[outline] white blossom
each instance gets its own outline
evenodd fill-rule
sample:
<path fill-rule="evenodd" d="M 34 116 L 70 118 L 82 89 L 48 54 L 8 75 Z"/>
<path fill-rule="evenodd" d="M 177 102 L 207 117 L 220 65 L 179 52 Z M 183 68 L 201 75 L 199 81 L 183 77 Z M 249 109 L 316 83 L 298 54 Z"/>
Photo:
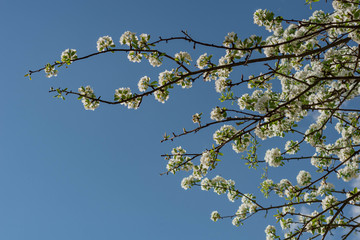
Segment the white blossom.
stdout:
<path fill-rule="evenodd" d="M 97 48 L 98 52 L 101 52 L 112 48 L 116 46 L 115 45 L 111 37 L 109 36 L 102 36 L 104 37 L 100 37 L 97 42 Z"/>
<path fill-rule="evenodd" d="M 209 57 L 208 59 L 207 53 L 202 54 L 199 58 L 198 58 L 196 63 L 198 68 L 201 69 L 202 69 L 207 65 L 208 61 Z"/>
<path fill-rule="evenodd" d="M 150 78 L 146 76 L 142 77 L 138 83 L 138 87 L 139 91 L 144 92 L 147 90 L 150 85 L 149 86 L 150 82 Z"/>
<path fill-rule="evenodd" d="M 201 185 L 201 189 L 207 191 L 209 191 L 211 188 L 211 180 L 207 179 L 209 178 L 204 178 L 203 180 L 202 178 Z"/>
<path fill-rule="evenodd" d="M 225 119 L 226 112 L 225 109 L 222 109 L 218 107 L 216 107 L 211 111 L 210 116 L 211 119 L 216 121 L 220 121 L 224 119 Z"/>
<path fill-rule="evenodd" d="M 81 95 L 81 100 L 86 110 L 95 110 L 98 106 L 99 108 L 99 101 L 97 100 L 93 90 L 90 86 L 85 86 L 87 87 L 80 87 L 78 90 Z"/>
<path fill-rule="evenodd" d="M 211 220 L 215 222 L 219 219 L 220 219 L 220 215 L 217 211 L 213 211 L 211 214 Z"/>
<path fill-rule="evenodd" d="M 333 196 L 333 195 L 329 195 L 327 196 L 323 199 L 321 205 L 322 203 L 322 209 L 325 210 L 329 208 L 330 208 L 337 203 L 337 201 L 336 197 Z"/>
<path fill-rule="evenodd" d="M 152 53 L 154 54 L 147 55 L 147 58 L 151 66 L 156 67 L 158 67 L 162 65 L 162 63 L 157 53 Z"/>
<path fill-rule="evenodd" d="M 184 63 L 190 64 L 190 61 L 192 61 L 190 54 L 186 52 L 182 52 L 182 51 L 180 52 L 175 54 L 175 59 L 176 59 L 181 62 L 186 62 Z"/>
<path fill-rule="evenodd" d="M 215 83 L 215 88 L 218 93 L 220 93 L 226 90 L 227 87 L 227 83 L 225 78 L 220 78 L 216 80 Z"/>
<path fill-rule="evenodd" d="M 74 60 L 78 58 L 77 55 L 76 50 L 74 49 L 66 49 L 66 50 L 62 52 L 61 57 L 61 61 L 63 62 L 70 63 Z"/>
<path fill-rule="evenodd" d="M 130 46 L 134 43 L 137 43 L 138 41 L 138 39 L 136 35 L 135 34 L 135 33 L 128 31 L 127 31 L 120 37 L 120 41 L 119 41 L 121 45 L 127 44 L 126 45 Z"/>
<path fill-rule="evenodd" d="M 281 166 L 282 162 L 282 158 L 280 150 L 277 148 L 272 148 L 271 150 L 267 150 L 266 154 L 265 155 L 265 160 L 269 165 L 269 166 L 273 167 L 277 167 Z"/>
<path fill-rule="evenodd" d="M 298 150 L 299 152 L 299 146 L 298 141 L 294 141 L 290 140 L 292 141 L 287 141 L 285 147 L 286 152 L 287 150 L 287 154 L 295 154 Z"/>
<path fill-rule="evenodd" d="M 297 176 L 296 178 L 297 182 L 300 186 L 305 186 L 310 183 L 311 179 L 311 174 L 309 172 L 302 170 L 301 170 Z"/>
<path fill-rule="evenodd" d="M 181 183 L 181 187 L 185 189 L 186 190 L 192 187 L 197 180 L 197 178 L 196 178 L 192 175 L 189 176 L 184 178 L 183 179 Z"/>
<path fill-rule="evenodd" d="M 55 77 L 57 76 L 58 72 L 59 71 L 54 68 L 56 67 L 50 64 L 47 64 L 44 69 L 45 74 L 46 72 L 46 77 L 50 78 L 54 76 Z"/>
<path fill-rule="evenodd" d="M 232 138 L 237 131 L 234 126 L 229 125 L 225 125 L 223 126 L 213 134 L 213 138 L 214 140 L 217 144 L 221 144 L 226 141 L 227 141 Z"/>
<path fill-rule="evenodd" d="M 265 230 L 266 236 L 266 240 L 275 240 L 276 238 L 276 228 L 274 226 L 270 225 L 268 225 Z"/>

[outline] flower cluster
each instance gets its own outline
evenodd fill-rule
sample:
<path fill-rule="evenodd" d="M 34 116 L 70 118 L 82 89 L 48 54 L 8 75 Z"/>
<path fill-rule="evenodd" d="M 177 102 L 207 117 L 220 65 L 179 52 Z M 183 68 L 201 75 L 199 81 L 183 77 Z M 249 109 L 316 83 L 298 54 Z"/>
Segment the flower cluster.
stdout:
<path fill-rule="evenodd" d="M 199 57 L 196 62 L 196 64 L 199 69 L 204 69 L 210 62 L 211 57 L 212 59 L 212 55 L 209 55 L 208 57 L 207 53 L 205 53 L 200 56 Z"/>
<path fill-rule="evenodd" d="M 311 179 L 311 174 L 309 172 L 302 170 L 301 170 L 297 176 L 296 178 L 297 182 L 300 186 L 305 186 L 310 183 Z"/>
<path fill-rule="evenodd" d="M 333 206 L 337 204 L 337 200 L 336 197 L 333 196 L 333 195 L 329 195 L 327 196 L 323 199 L 321 205 L 322 203 L 322 209 L 325 210 L 332 207 Z"/>
<path fill-rule="evenodd" d="M 246 151 L 249 145 L 250 145 L 250 141 L 251 135 L 249 134 L 243 134 L 242 136 L 234 140 L 234 143 L 232 143 L 232 148 L 236 153 L 240 153 Z"/>
<path fill-rule="evenodd" d="M 146 76 L 145 76 L 141 78 L 138 83 L 138 88 L 140 92 L 145 92 L 148 88 L 150 85 L 150 78 Z"/>
<path fill-rule="evenodd" d="M 255 199 L 255 198 L 253 195 L 249 194 L 244 194 L 242 198 L 241 199 L 242 203 L 239 207 L 236 213 L 235 212 L 235 216 L 233 219 L 232 223 L 234 226 L 238 226 L 240 225 L 242 220 L 246 219 L 247 215 L 247 214 L 251 214 L 255 212 L 256 212 L 257 205 L 254 203 Z"/>
<path fill-rule="evenodd" d="M 281 19 L 275 19 L 274 17 L 274 13 L 270 12 L 272 11 L 259 9 L 253 14 L 254 23 L 260 26 L 265 26 L 267 31 L 271 32 L 278 28 L 281 28 Z"/>
<path fill-rule="evenodd" d="M 156 67 L 158 67 L 162 65 L 162 61 L 160 57 L 157 53 L 151 53 L 153 54 L 146 55 L 146 57 L 148 60 L 151 66 Z"/>
<path fill-rule="evenodd" d="M 194 164 L 190 161 L 190 157 L 186 156 L 183 155 L 186 154 L 186 150 L 179 146 L 180 147 L 173 148 L 171 154 L 172 152 L 172 156 L 169 160 L 167 166 L 167 170 L 175 174 L 175 172 L 182 170 L 189 171 L 193 168 Z M 194 179 L 190 176 L 184 183 L 191 183 L 191 181 L 189 180 Z"/>
<path fill-rule="evenodd" d="M 211 220 L 215 222 L 219 219 L 220 219 L 220 215 L 217 211 L 213 211 L 211 214 Z"/>
<path fill-rule="evenodd" d="M 155 90 L 154 95 L 156 100 L 162 103 L 166 103 L 164 102 L 167 101 L 169 98 L 169 91 L 165 89 L 161 89 L 156 91 Z"/>
<path fill-rule="evenodd" d="M 92 88 L 89 86 L 83 87 L 83 86 L 78 89 L 80 95 L 79 98 L 82 102 L 86 110 L 95 110 L 98 106 L 99 108 L 99 102 L 96 97 Z"/>
<path fill-rule="evenodd" d="M 190 64 L 190 61 L 192 61 L 192 59 L 189 53 L 185 52 L 181 52 L 183 51 L 180 52 L 175 54 L 175 60 L 180 62 L 184 62 L 188 64 Z"/>
<path fill-rule="evenodd" d="M 230 197 L 228 196 L 230 201 L 234 201 L 233 200 L 237 195 L 237 193 L 234 189 L 235 182 L 232 180 L 226 180 L 222 177 L 218 175 L 212 179 L 204 178 L 201 181 L 201 186 L 202 190 L 209 191 L 207 190 L 213 189 L 215 193 L 216 193 L 219 195 L 224 194 L 228 191 L 231 192 Z"/>
<path fill-rule="evenodd" d="M 192 118 L 193 123 L 199 123 L 200 125 L 201 121 L 201 117 L 202 113 L 198 114 L 200 113 L 197 113 L 193 115 Z"/>
<path fill-rule="evenodd" d="M 266 162 L 272 167 L 278 167 L 282 165 L 283 164 L 282 160 L 283 158 L 279 149 L 277 148 L 272 148 L 271 150 L 267 150 L 267 151 L 265 155 L 265 162 Z"/>
<path fill-rule="evenodd" d="M 75 49 L 66 49 L 66 50 L 62 52 L 61 57 L 61 61 L 68 64 L 68 65 L 72 63 L 72 61 L 78 58 L 77 55 L 77 53 Z"/>
<path fill-rule="evenodd" d="M 221 144 L 231 139 L 237 132 L 237 131 L 234 126 L 229 125 L 225 125 L 223 126 L 213 134 L 213 138 L 216 143 L 217 144 Z"/>
<path fill-rule="evenodd" d="M 136 97 L 136 95 L 132 94 L 130 88 L 120 88 L 115 90 L 114 99 L 114 100 L 119 102 L 123 105 L 127 106 L 130 109 L 137 109 L 139 106 L 141 102 L 141 98 L 140 97 Z"/>
<path fill-rule="evenodd" d="M 300 146 L 299 145 L 298 141 L 289 140 L 291 141 L 287 141 L 285 147 L 286 153 L 289 154 L 294 154 L 299 151 Z"/>
<path fill-rule="evenodd" d="M 149 56 L 141 53 L 141 50 L 149 50 L 148 44 L 147 44 L 150 39 L 150 35 L 146 34 L 140 34 L 139 39 L 134 32 L 126 31 L 126 32 L 122 34 L 119 41 L 121 45 L 125 45 L 129 46 L 131 50 L 133 49 L 138 51 L 129 51 L 128 57 L 129 61 L 138 63 L 141 62 L 143 55 L 148 58 L 149 58 Z M 152 62 L 149 59 L 150 63 Z"/>
<path fill-rule="evenodd" d="M 277 239 L 276 232 L 276 228 L 274 226 L 270 225 L 268 225 L 265 230 L 266 236 L 266 240 L 273 240 Z"/>
<path fill-rule="evenodd" d="M 214 164 L 216 159 L 216 155 L 215 152 L 211 151 L 206 151 L 204 152 L 203 152 L 201 157 L 200 160 L 200 161 L 202 168 L 207 169 L 208 169 Z"/>
<path fill-rule="evenodd" d="M 56 77 L 58 73 L 58 72 L 59 71 L 54 68 L 56 67 L 48 63 L 45 67 L 44 70 L 45 74 L 46 72 L 46 77 L 50 78 L 54 76 Z"/>
<path fill-rule="evenodd" d="M 125 44 L 129 46 L 132 46 L 133 43 L 137 43 L 138 42 L 138 38 L 135 33 L 128 31 L 124 32 L 120 38 L 120 44 L 125 45 Z"/>
<path fill-rule="evenodd" d="M 101 52 L 106 50 L 110 50 L 111 48 L 115 47 L 115 45 L 111 37 L 109 36 L 102 36 L 104 37 L 100 37 L 97 42 L 97 48 L 98 52 Z"/>
<path fill-rule="evenodd" d="M 200 180 L 192 175 L 189 176 L 184 178 L 183 179 L 181 183 L 181 187 L 186 190 L 192 187 L 195 183 L 200 181 Z"/>
<path fill-rule="evenodd" d="M 226 112 L 226 108 L 215 107 L 212 111 L 211 110 L 210 117 L 211 119 L 216 121 L 220 121 L 226 118 L 227 114 Z"/>

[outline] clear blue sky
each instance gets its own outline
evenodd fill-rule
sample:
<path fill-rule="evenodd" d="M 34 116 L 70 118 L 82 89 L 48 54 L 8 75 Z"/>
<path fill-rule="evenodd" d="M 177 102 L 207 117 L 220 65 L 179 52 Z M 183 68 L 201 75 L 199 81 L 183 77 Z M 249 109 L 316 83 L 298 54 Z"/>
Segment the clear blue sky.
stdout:
<path fill-rule="evenodd" d="M 221 43 L 228 32 L 236 32 L 242 37 L 266 32 L 253 24 L 252 13 L 259 8 L 271 9 L 277 14 L 293 18 L 307 18 L 311 12 L 302 0 L 289 0 L 215 1 L 195 0 L 172 1 L 166 0 L 110 1 L 76 0 L 48 1 L 0 0 L 0 23 L 2 34 L 0 41 L 2 52 L 0 56 L 1 83 L 0 153 L 0 240 L 37 240 L 158 239 L 260 239 L 265 238 L 264 227 L 267 223 L 262 217 L 250 220 L 246 226 L 238 228 L 232 226 L 230 221 L 213 222 L 209 219 L 211 211 L 218 210 L 226 214 L 233 214 L 240 204 L 229 202 L 225 197 L 195 189 L 184 191 L 180 186 L 181 179 L 187 175 L 171 176 L 159 176 L 165 170 L 166 162 L 159 156 L 180 145 L 189 150 L 200 151 L 214 143 L 211 139 L 214 128 L 207 133 L 189 136 L 172 143 L 159 144 L 163 133 L 193 127 L 191 115 L 202 111 L 209 121 L 208 114 L 214 106 L 219 105 L 213 84 L 196 83 L 193 89 L 185 91 L 177 89 L 166 104 L 159 103 L 151 97 L 145 99 L 141 108 L 135 111 L 119 106 L 107 106 L 103 104 L 95 111 L 85 111 L 79 101 L 71 97 L 64 101 L 54 99 L 48 91 L 50 87 L 66 87 L 75 90 L 82 85 L 91 85 L 102 98 L 111 100 L 115 88 L 136 86 L 138 80 L 146 74 L 155 79 L 162 68 L 154 69 L 146 64 L 129 63 L 126 56 L 121 54 L 105 55 L 75 63 L 68 69 L 62 68 L 57 78 L 46 79 L 43 73 L 34 75 L 32 82 L 22 76 L 30 69 L 34 70 L 49 62 L 58 61 L 62 51 L 68 48 L 76 48 L 80 57 L 96 51 L 96 41 L 100 36 L 111 35 L 116 43 L 123 32 L 128 30 L 138 33 L 149 33 L 153 38 L 180 35 L 180 30 L 186 30 L 195 38 L 209 42 Z M 243 191 L 257 190 L 257 186 L 250 183 L 259 176 L 248 171 L 236 154 L 229 153 L 218 173 L 234 179 Z M 191 47 L 179 42 L 177 51 Z M 250 73 L 252 69 L 244 69 L 245 75 Z M 192 57 L 197 58 L 202 52 Z"/>

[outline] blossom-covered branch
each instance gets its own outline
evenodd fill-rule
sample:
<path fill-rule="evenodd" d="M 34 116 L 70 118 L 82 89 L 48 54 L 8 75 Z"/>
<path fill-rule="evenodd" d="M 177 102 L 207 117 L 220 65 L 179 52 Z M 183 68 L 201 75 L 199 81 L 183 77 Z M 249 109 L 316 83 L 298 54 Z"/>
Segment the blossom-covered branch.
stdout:
<path fill-rule="evenodd" d="M 148 61 L 151 66 L 166 68 L 160 71 L 156 80 L 146 76 L 137 81 L 137 88 L 135 92 L 129 87 L 116 88 L 113 100 L 107 100 L 96 96 L 91 86 L 82 86 L 76 91 L 61 88 L 49 90 L 62 100 L 67 95 L 75 95 L 81 100 L 86 110 L 95 110 L 101 104 L 120 104 L 136 110 L 147 96 L 153 95 L 158 102 L 165 103 L 172 94 L 176 94 L 176 84 L 183 89 L 191 88 L 194 82 L 214 83 L 215 90 L 220 96 L 219 106 L 214 106 L 209 114 L 210 121 L 204 113 L 195 113 L 189 118 L 197 126 L 189 130 L 184 129 L 179 133 L 171 131 L 171 135 L 165 134 L 160 142 L 173 141 L 180 137 L 217 127 L 207 148 L 188 153 L 182 145 L 172 148 L 171 153 L 161 155 L 167 160 L 166 173 L 191 172 L 180 183 L 184 189 L 198 187 L 205 191 L 211 190 L 220 195 L 225 193 L 231 202 L 242 201 L 235 213 L 223 215 L 216 211 L 211 213 L 212 221 L 231 218 L 233 226 L 239 226 L 261 212 L 275 212 L 274 217 L 283 231 L 284 236 L 280 236 L 272 224 L 265 228 L 266 239 L 298 239 L 307 237 L 324 239 L 331 234 L 342 235 L 343 240 L 360 230 L 359 215 L 352 216 L 349 212 L 356 212 L 360 206 L 360 191 L 348 182 L 359 177 L 360 151 L 360 112 L 358 101 L 360 94 L 360 17 L 359 0 L 332 0 L 333 12 L 316 11 L 307 19 L 300 20 L 283 18 L 268 10 L 259 9 L 254 14 L 253 20 L 256 25 L 264 27 L 269 32 L 268 36 L 252 36 L 242 39 L 234 32 L 228 33 L 222 44 L 197 40 L 184 30 L 181 36 L 162 38 L 151 42 L 148 34 L 137 35 L 129 30 L 121 36 L 119 42 L 123 46 L 118 48 L 110 36 L 101 36 L 97 42 L 97 51 L 79 58 L 75 49 L 67 49 L 61 55 L 60 60 L 36 70 L 29 70 L 27 77 L 43 70 L 48 78 L 57 76 L 59 67 L 65 66 L 107 53 L 126 54 L 130 62 Z M 251 193 L 244 193 L 232 179 L 227 179 L 218 173 L 218 167 L 226 156 L 227 146 L 240 155 L 249 168 L 259 171 L 258 166 L 264 167 L 262 177 L 259 181 L 260 191 L 256 189 Z M 190 53 L 181 49 L 172 55 L 159 49 L 166 43 L 176 48 L 178 40 L 188 42 L 198 55 L 195 64 Z M 301 161 L 301 168 L 293 175 L 285 171 L 282 179 L 270 179 L 273 168 L 285 168 L 297 161 Z M 259 158 L 260 141 L 276 137 L 283 138 L 283 144 L 264 150 L 265 155 Z M 234 70 L 253 66 L 259 63 L 264 65 L 264 72 L 255 71 L 248 77 L 234 75 Z M 271 204 L 281 198 L 284 204 Z M 306 0 L 311 4 L 317 0 Z M 214 58 L 221 54 L 219 60 Z"/>

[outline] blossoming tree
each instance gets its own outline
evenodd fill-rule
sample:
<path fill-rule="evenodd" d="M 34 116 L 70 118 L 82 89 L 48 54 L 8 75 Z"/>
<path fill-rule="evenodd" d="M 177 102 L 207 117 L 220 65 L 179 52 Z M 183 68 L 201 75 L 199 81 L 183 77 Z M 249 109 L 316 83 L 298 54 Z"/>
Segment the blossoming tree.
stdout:
<path fill-rule="evenodd" d="M 229 33 L 222 44 L 213 44 L 195 39 L 185 31 L 178 37 L 162 38 L 152 41 L 149 34 L 138 34 L 128 31 L 121 36 L 118 47 L 110 36 L 101 36 L 97 42 L 97 52 L 81 57 L 77 56 L 76 50 L 68 49 L 63 52 L 60 60 L 34 71 L 29 71 L 26 77 L 43 70 L 48 78 L 58 75 L 58 68 L 109 52 L 124 52 L 131 62 L 147 61 L 154 67 L 169 66 L 168 70 L 160 72 L 155 80 L 145 75 L 138 81 L 138 92 L 127 87 L 116 88 L 113 100 L 107 100 L 97 97 L 90 86 L 81 86 L 77 92 L 63 88 L 51 89 L 59 99 L 67 95 L 75 95 L 81 100 L 86 110 L 95 110 L 101 104 L 122 104 L 133 110 L 139 108 L 145 97 L 153 95 L 158 102 L 165 103 L 177 84 L 184 89 L 191 88 L 193 83 L 202 79 L 210 84 L 214 83 L 216 91 L 220 96 L 220 107 L 215 107 L 210 113 L 210 121 L 203 120 L 203 113 L 196 113 L 191 117 L 196 126 L 192 129 L 164 136 L 163 141 L 174 140 L 179 137 L 218 126 L 213 135 L 214 144 L 210 143 L 208 148 L 189 153 L 182 147 L 173 148 L 171 152 L 162 156 L 168 160 L 166 173 L 175 173 L 188 170 L 189 175 L 182 180 L 181 186 L 185 189 L 197 186 L 206 191 L 212 190 L 218 194 L 227 194 L 229 201 L 241 203 L 238 210 L 229 216 L 225 216 L 215 211 L 210 215 L 213 222 L 230 217 L 234 226 L 240 226 L 249 218 L 260 213 L 274 212 L 279 226 L 268 225 L 265 230 L 266 239 L 288 239 L 315 238 L 324 239 L 340 229 L 343 240 L 360 231 L 360 213 L 349 215 L 349 210 L 360 207 L 360 191 L 347 182 L 359 176 L 360 150 L 360 129 L 359 125 L 360 111 L 356 102 L 360 94 L 360 17 L 359 0 L 333 0 L 332 5 L 334 10 L 331 14 L 315 10 L 309 19 L 297 20 L 280 17 L 268 10 L 257 10 L 254 14 L 254 23 L 265 28 L 271 33 L 265 38 L 254 35 L 241 40 L 236 33 Z M 249 168 L 264 167 L 263 178 L 259 181 L 260 191 L 256 189 L 250 193 L 243 193 L 233 180 L 216 175 L 211 178 L 222 158 L 227 144 L 237 153 L 242 154 Z M 173 44 L 176 39 L 191 43 L 195 51 L 198 46 L 209 49 L 205 52 L 199 52 L 195 62 L 188 52 L 180 51 L 173 56 L 158 49 L 161 44 Z M 297 176 L 290 175 L 278 182 L 269 178 L 267 173 L 292 163 L 296 160 L 301 160 L 304 167 L 298 170 Z M 284 145 L 268 149 L 263 159 L 256 156 L 260 141 L 277 137 L 289 139 Z M 264 73 L 256 72 L 248 77 L 230 78 L 231 72 L 241 67 L 249 67 L 257 63 L 264 63 Z M 222 51 L 223 55 L 217 61 L 211 51 Z M 309 127 L 303 123 L 311 113 L 313 122 Z M 249 89 L 241 96 L 235 96 L 238 88 Z M 338 132 L 327 140 L 328 128 Z M 274 198 L 281 199 L 281 204 L 271 205 Z M 302 206 L 312 209 L 310 213 L 302 211 Z M 308 169 L 316 169 L 316 174 L 311 175 Z M 231 107 L 225 106 L 227 102 L 237 103 Z M 309 5 L 319 0 L 306 0 Z M 265 198 L 255 198 L 260 192 Z M 280 227 L 283 231 L 275 230 Z"/>

